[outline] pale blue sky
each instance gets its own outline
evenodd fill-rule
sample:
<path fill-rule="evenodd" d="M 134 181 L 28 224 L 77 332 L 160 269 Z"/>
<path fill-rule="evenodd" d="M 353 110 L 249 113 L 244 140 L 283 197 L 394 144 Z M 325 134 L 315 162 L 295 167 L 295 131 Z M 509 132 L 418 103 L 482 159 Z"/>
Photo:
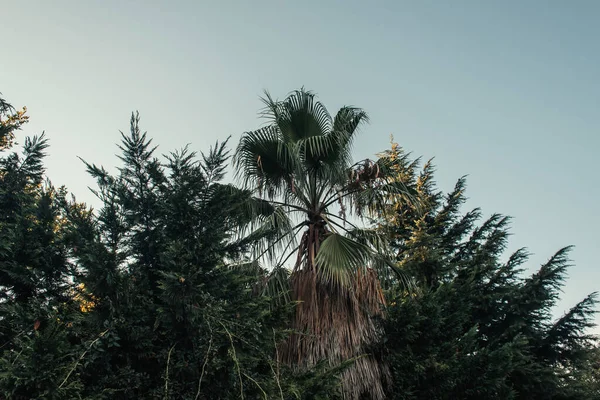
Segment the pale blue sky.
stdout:
<path fill-rule="evenodd" d="M 45 130 L 51 140 L 49 175 L 55 184 L 65 184 L 83 201 L 93 200 L 86 187 L 92 184 L 77 156 L 109 166 L 114 165 L 118 130 L 127 130 L 130 111 L 140 110 L 143 128 L 153 137 L 163 153 L 190 143 L 195 150 L 205 150 L 216 140 L 232 135 L 234 145 L 242 132 L 260 126 L 258 97 L 265 88 L 278 98 L 303 85 L 316 92 L 332 112 L 346 103 L 367 109 L 372 119 L 356 142 L 356 158 L 370 157 L 388 147 L 390 134 L 409 151 L 427 158 L 435 156 L 440 186 L 449 191 L 458 177 L 468 173 L 469 207 L 480 206 L 486 214 L 501 212 L 515 217 L 510 250 L 526 245 L 534 255 L 529 266 L 535 268 L 561 246 L 575 244 L 574 261 L 561 306 L 569 306 L 600 286 L 598 259 L 600 218 L 595 204 L 600 195 L 598 171 L 600 84 L 600 0 L 429 1 L 131 1 L 30 0 L 25 2 L 5 1 L 0 5 L 0 30 L 3 40 L 0 67 L 0 92 L 16 106 L 28 105 L 32 121 L 24 132 L 31 134 Z"/>

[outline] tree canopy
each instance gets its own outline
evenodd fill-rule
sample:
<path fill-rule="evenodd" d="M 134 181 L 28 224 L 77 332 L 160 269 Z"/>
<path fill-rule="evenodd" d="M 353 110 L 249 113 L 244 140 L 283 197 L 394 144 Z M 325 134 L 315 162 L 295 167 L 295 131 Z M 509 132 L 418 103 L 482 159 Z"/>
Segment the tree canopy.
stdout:
<path fill-rule="evenodd" d="M 436 188 L 433 163 L 413 159 L 396 144 L 373 160 L 351 161 L 351 142 L 368 116 L 361 108 L 343 107 L 332 117 L 312 92 L 301 89 L 280 100 L 265 96 L 266 127 L 245 133 L 233 152 L 227 138 L 201 153 L 186 147 L 159 157 L 157 147 L 140 126 L 140 115 L 132 113 L 129 132 L 121 133 L 117 169 L 111 173 L 95 160 L 82 160 L 82 165 L 96 181 L 91 193 L 100 201 L 96 210 L 79 201 L 64 188 L 52 185 L 43 165 L 50 144 L 46 136 L 20 137 L 29 117 L 0 98 L 0 398 L 15 399 L 371 399 L 600 399 L 600 361 L 596 338 L 590 334 L 597 295 L 590 294 L 557 319 L 553 312 L 568 273 L 570 247 L 559 249 L 533 275 L 523 274 L 529 256 L 525 248 L 506 255 L 510 218 L 496 213 L 485 219 L 479 209 L 464 211 L 466 179 L 459 179 L 452 193 L 444 194 Z M 230 163 L 237 169 L 241 184 L 227 184 L 224 179 Z"/>
<path fill-rule="evenodd" d="M 435 188 L 433 164 L 429 160 L 420 170 L 418 160 L 414 161 L 395 143 L 392 149 L 381 155 L 392 163 L 398 178 L 417 192 L 420 208 L 413 207 L 409 204 L 393 204 L 378 226 L 389 238 L 400 268 L 407 270 L 416 282 L 417 290 L 411 292 L 391 290 L 386 325 L 386 339 L 396 387 L 403 387 L 392 397 L 400 399 L 596 399 L 600 395 L 598 381 L 589 380 L 597 366 L 596 339 L 586 330 L 592 326 L 596 303 L 596 293 L 589 294 L 557 320 L 553 318 L 552 310 L 556 303 L 569 266 L 569 247 L 560 249 L 531 276 L 523 276 L 523 267 L 529 257 L 524 247 L 509 255 L 505 262 L 502 257 L 508 240 L 510 218 L 496 213 L 481 222 L 482 213 L 478 208 L 461 213 L 461 206 L 465 201 L 466 182 L 464 178 L 458 180 L 453 191 L 445 195 Z"/>

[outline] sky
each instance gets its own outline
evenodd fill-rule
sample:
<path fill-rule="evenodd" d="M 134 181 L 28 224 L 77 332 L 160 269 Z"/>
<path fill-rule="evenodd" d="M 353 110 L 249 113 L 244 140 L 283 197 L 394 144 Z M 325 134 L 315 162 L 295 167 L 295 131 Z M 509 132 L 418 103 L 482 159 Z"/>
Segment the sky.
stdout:
<path fill-rule="evenodd" d="M 51 144 L 46 167 L 54 185 L 65 185 L 82 201 L 95 204 L 87 186 L 94 186 L 79 158 L 114 168 L 120 131 L 127 131 L 132 110 L 140 110 L 141 126 L 164 154 L 190 143 L 193 150 L 206 151 L 213 142 L 228 138 L 234 147 L 242 133 L 260 127 L 261 95 L 265 89 L 278 99 L 303 86 L 315 92 L 332 113 L 345 104 L 361 107 L 370 114 L 371 123 L 363 128 L 355 143 L 355 159 L 370 158 L 389 147 L 390 136 L 414 156 L 435 157 L 439 187 L 449 192 L 458 178 L 468 174 L 467 209 L 480 206 L 485 216 L 498 212 L 514 217 L 508 252 L 524 246 L 533 254 L 527 268 L 532 271 L 564 245 L 574 245 L 573 264 L 556 315 L 600 287 L 598 259 L 600 217 L 595 203 L 600 196 L 599 120 L 600 114 L 600 2 L 593 0 L 550 0 L 360 1 L 314 0 L 192 1 L 106 0 L 102 1 L 32 0 L 22 2 L 0 1 L 0 32 L 3 38 L 0 65 L 0 93 L 15 106 L 27 106 L 31 120 L 23 132 L 30 135 L 46 132 Z"/>

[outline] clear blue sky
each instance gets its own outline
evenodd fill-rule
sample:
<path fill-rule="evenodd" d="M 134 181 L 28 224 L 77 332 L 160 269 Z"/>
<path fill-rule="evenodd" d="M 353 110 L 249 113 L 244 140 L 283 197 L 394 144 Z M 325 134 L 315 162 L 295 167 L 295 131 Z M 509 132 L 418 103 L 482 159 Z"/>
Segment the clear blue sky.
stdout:
<path fill-rule="evenodd" d="M 258 97 L 265 88 L 278 98 L 303 85 L 316 92 L 331 111 L 347 103 L 365 108 L 373 119 L 356 142 L 356 158 L 371 157 L 388 146 L 390 133 L 406 149 L 426 158 L 436 156 L 439 186 L 449 191 L 458 177 L 469 174 L 469 207 L 480 206 L 486 214 L 501 212 L 515 217 L 510 250 L 526 245 L 533 254 L 529 268 L 535 268 L 563 245 L 574 244 L 574 263 L 559 312 L 600 287 L 598 259 L 600 219 L 596 204 L 600 194 L 598 149 L 600 145 L 600 1 L 513 0 L 505 1 L 236 1 L 64 1 L 4 1 L 0 6 L 0 30 L 3 40 L 0 67 L 0 92 L 16 106 L 28 105 L 32 120 L 25 132 L 31 134 L 45 130 L 51 139 L 49 174 L 55 184 L 65 184 L 83 201 L 93 200 L 86 187 L 92 184 L 77 156 L 109 166 L 114 165 L 118 130 L 127 130 L 131 110 L 140 110 L 143 126 L 165 153 L 190 142 L 195 150 L 205 150 L 216 140 L 232 135 L 234 145 L 242 132 L 260 126 Z"/>

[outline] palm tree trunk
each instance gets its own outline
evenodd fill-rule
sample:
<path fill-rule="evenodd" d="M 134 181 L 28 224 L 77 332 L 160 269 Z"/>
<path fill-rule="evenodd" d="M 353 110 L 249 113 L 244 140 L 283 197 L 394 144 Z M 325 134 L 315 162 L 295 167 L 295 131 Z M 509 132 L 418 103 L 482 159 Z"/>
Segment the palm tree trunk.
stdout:
<path fill-rule="evenodd" d="M 327 360 L 332 368 L 345 361 L 355 359 L 353 363 L 341 375 L 343 397 L 348 400 L 369 399 L 385 399 L 384 389 L 389 379 L 389 371 L 379 355 L 374 353 L 383 333 L 375 320 L 383 314 L 382 307 L 384 300 L 381 288 L 375 272 L 370 270 L 356 272 L 350 287 L 344 287 L 325 282 L 319 277 L 318 268 L 314 260 L 324 233 L 324 228 L 311 224 L 303 236 L 300 245 L 296 268 L 291 277 L 292 299 L 298 302 L 292 324 L 293 334 L 283 343 L 280 353 L 281 361 L 299 370 L 307 370 L 313 368 L 319 361 Z"/>

